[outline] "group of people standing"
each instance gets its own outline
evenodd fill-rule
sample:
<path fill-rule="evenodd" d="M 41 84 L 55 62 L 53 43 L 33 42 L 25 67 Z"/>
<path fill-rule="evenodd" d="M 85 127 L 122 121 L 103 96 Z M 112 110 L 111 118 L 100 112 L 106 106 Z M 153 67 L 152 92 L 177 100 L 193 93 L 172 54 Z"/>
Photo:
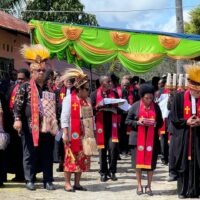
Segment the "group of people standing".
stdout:
<path fill-rule="evenodd" d="M 121 78 L 121 85 L 114 85 L 110 76 L 104 75 L 99 78 L 100 86 L 90 94 L 91 89 L 86 74 L 79 68 L 67 69 L 63 75 L 55 77 L 53 71 L 46 69 L 46 61 L 50 55 L 48 50 L 42 45 L 23 46 L 22 54 L 30 67 L 30 72 L 24 68 L 18 71 L 18 83 L 11 88 L 6 97 L 10 105 L 6 105 L 3 93 L 0 97 L 4 118 L 1 124 L 6 132 L 10 132 L 10 143 L 5 151 L 0 149 L 0 187 L 6 179 L 6 174 L 9 170 L 8 163 L 12 166 L 13 152 L 18 154 L 13 158 L 18 160 L 18 168 L 14 170 L 16 176 L 14 181 L 25 180 L 27 189 L 35 190 L 36 173 L 43 172 L 43 185 L 48 190 L 54 190 L 53 177 L 53 158 L 56 150 L 59 166 L 57 171 L 64 171 L 65 184 L 64 189 L 68 192 L 73 192 L 77 190 L 86 191 L 87 189 L 80 184 L 82 172 L 89 171 L 90 167 L 90 157 L 99 153 L 100 175 L 100 181 L 105 182 L 109 179 L 117 182 L 117 161 L 121 152 L 131 153 L 131 163 L 136 172 L 137 182 L 137 195 L 147 194 L 152 197 L 153 193 L 151 186 L 153 173 L 156 168 L 157 161 L 160 150 L 160 131 L 163 127 L 163 116 L 159 104 L 155 103 L 155 88 L 150 84 L 131 84 L 129 75 Z M 200 71 L 200 66 L 188 66 L 187 71 L 189 84 L 187 90 L 176 94 L 169 93 L 170 115 L 169 119 L 171 155 L 174 155 L 170 165 L 173 164 L 178 182 L 178 192 L 179 198 L 194 197 L 200 197 L 200 178 L 198 174 L 200 170 L 200 142 L 198 133 L 200 124 L 200 79 L 197 75 Z M 114 99 L 125 99 L 131 107 L 128 111 L 121 109 L 117 103 L 103 104 L 105 98 Z M 142 171 L 147 171 L 147 183 L 143 190 L 142 177 Z M 75 174 L 74 184 L 71 183 L 71 174 Z M 55 143 L 55 139 L 60 135 L 60 139 Z"/>

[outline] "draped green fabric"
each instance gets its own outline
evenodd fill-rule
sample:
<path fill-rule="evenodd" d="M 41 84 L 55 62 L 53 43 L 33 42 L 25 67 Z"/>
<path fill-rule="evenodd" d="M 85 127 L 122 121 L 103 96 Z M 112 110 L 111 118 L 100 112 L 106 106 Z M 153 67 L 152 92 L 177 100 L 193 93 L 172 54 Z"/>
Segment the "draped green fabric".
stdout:
<path fill-rule="evenodd" d="M 160 63 L 166 55 L 175 59 L 188 59 L 196 57 L 200 55 L 200 41 L 182 38 L 170 37 L 166 35 L 146 33 L 140 33 L 127 31 L 103 29 L 101 28 L 67 24 L 63 24 L 31 20 L 29 24 L 32 29 L 32 43 L 41 43 L 49 49 L 52 56 L 56 55 L 58 59 L 65 59 L 70 63 L 76 63 L 80 65 L 84 62 L 92 64 L 101 64 L 115 60 L 119 60 L 125 68 L 132 72 L 141 73 L 147 72 Z"/>

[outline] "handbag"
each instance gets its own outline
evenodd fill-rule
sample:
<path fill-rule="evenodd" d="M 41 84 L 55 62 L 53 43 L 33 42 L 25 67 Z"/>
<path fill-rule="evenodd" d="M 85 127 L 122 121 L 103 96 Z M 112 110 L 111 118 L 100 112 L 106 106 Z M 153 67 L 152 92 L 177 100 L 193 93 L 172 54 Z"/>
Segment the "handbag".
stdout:
<path fill-rule="evenodd" d="M 56 116 L 56 110 L 55 95 L 54 93 L 46 92 L 47 91 L 43 92 L 42 104 L 43 108 L 44 114 L 42 122 L 41 131 L 42 133 L 46 133 L 50 132 L 51 134 L 55 136 L 57 134 L 58 130 L 58 126 Z"/>

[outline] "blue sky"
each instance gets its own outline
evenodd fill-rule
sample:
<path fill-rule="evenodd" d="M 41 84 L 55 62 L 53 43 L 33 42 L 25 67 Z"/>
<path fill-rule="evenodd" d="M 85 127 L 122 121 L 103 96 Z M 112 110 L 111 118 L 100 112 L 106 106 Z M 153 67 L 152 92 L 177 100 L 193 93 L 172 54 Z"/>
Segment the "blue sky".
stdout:
<path fill-rule="evenodd" d="M 85 11 L 118 11 L 140 10 L 144 10 L 146 11 L 123 12 L 94 12 L 100 25 L 101 26 L 117 28 L 129 29 L 142 30 L 152 30 L 157 31 L 176 32 L 176 25 L 175 8 L 175 0 L 80 0 L 85 6 Z M 194 8 L 195 6 L 200 5 L 200 0 L 183 0 L 183 5 L 184 21 L 189 21 L 190 19 L 188 14 L 190 10 Z M 147 10 L 149 9 L 161 9 L 159 10 Z M 164 8 L 173 8 L 171 9 L 162 9 Z"/>

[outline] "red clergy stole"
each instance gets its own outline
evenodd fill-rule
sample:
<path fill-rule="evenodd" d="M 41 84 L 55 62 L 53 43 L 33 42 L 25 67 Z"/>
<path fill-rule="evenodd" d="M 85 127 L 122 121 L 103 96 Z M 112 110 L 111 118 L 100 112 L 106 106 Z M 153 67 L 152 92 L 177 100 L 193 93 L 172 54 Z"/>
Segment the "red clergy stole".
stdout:
<path fill-rule="evenodd" d="M 137 146 L 136 157 L 136 168 L 152 169 L 152 156 L 153 152 L 154 134 L 154 126 L 138 126 Z M 139 119 L 143 118 L 147 120 L 151 120 L 154 121 L 156 120 L 156 116 L 155 112 L 154 103 L 152 102 L 149 109 L 145 108 L 144 104 L 142 100 L 140 100 L 139 115 Z"/>
<path fill-rule="evenodd" d="M 62 104 L 63 100 L 66 95 L 67 88 L 63 85 L 61 89 L 60 88 L 59 99 L 59 103 Z"/>
<path fill-rule="evenodd" d="M 103 111 L 98 111 L 96 115 L 96 125 L 97 141 L 97 145 L 99 149 L 105 148 L 104 139 L 104 128 Z M 118 116 L 119 115 L 112 113 L 112 142 L 119 142 L 118 137 L 118 126 L 117 124 L 118 120 Z M 96 105 L 103 100 L 102 93 L 102 89 L 100 86 L 97 90 L 96 103 Z M 108 98 L 115 98 L 115 95 L 113 91 L 111 89 L 109 95 L 108 93 Z M 109 123 L 111 122 L 107 122 L 105 123 Z"/>
<path fill-rule="evenodd" d="M 159 130 L 159 135 L 166 134 L 166 118 L 163 119 L 163 124 L 161 128 Z M 165 88 L 162 94 L 169 94 L 169 89 L 167 88 Z"/>
<path fill-rule="evenodd" d="M 192 108 L 191 97 L 190 92 L 191 91 L 187 90 L 186 91 L 184 94 L 184 119 L 188 120 L 192 115 L 191 112 L 192 112 Z M 191 160 L 191 150 L 192 138 L 192 134 L 191 129 L 190 127 L 188 142 L 188 160 Z M 196 112 L 197 112 L 196 114 L 199 118 L 200 116 L 200 99 L 199 97 L 196 105 Z"/>
<path fill-rule="evenodd" d="M 130 105 L 132 105 L 134 102 L 134 97 L 132 93 L 133 91 L 131 88 L 131 86 L 128 91 L 128 96 L 127 100 Z M 120 99 L 121 97 L 122 99 L 122 90 L 120 86 L 117 86 L 116 89 Z"/>
<path fill-rule="evenodd" d="M 32 79 L 30 80 L 31 94 L 31 108 L 32 124 L 32 131 L 33 143 L 36 148 L 38 146 L 39 138 L 39 98 L 40 98 L 39 96 L 37 87 L 34 80 Z"/>
<path fill-rule="evenodd" d="M 80 140 L 81 132 L 81 127 L 80 110 L 80 101 L 78 97 L 77 96 L 75 91 L 73 91 L 71 95 L 71 151 L 75 153 L 80 151 L 81 149 L 81 144 Z"/>
<path fill-rule="evenodd" d="M 132 93 L 133 91 L 133 87 L 130 86 L 128 92 L 129 92 L 128 95 L 128 99 L 127 100 L 130 105 L 132 105 L 134 102 L 134 97 Z M 116 89 L 120 99 L 121 97 L 122 99 L 122 90 L 120 86 L 117 86 Z M 128 125 L 127 128 L 127 135 L 130 135 L 131 130 L 131 126 Z M 121 115 L 118 115 L 118 122 L 120 125 L 121 121 Z"/>
<path fill-rule="evenodd" d="M 10 100 L 9 105 L 10 110 L 13 110 L 14 103 L 16 94 L 19 87 L 19 84 L 17 84 L 14 88 L 12 92 Z"/>

